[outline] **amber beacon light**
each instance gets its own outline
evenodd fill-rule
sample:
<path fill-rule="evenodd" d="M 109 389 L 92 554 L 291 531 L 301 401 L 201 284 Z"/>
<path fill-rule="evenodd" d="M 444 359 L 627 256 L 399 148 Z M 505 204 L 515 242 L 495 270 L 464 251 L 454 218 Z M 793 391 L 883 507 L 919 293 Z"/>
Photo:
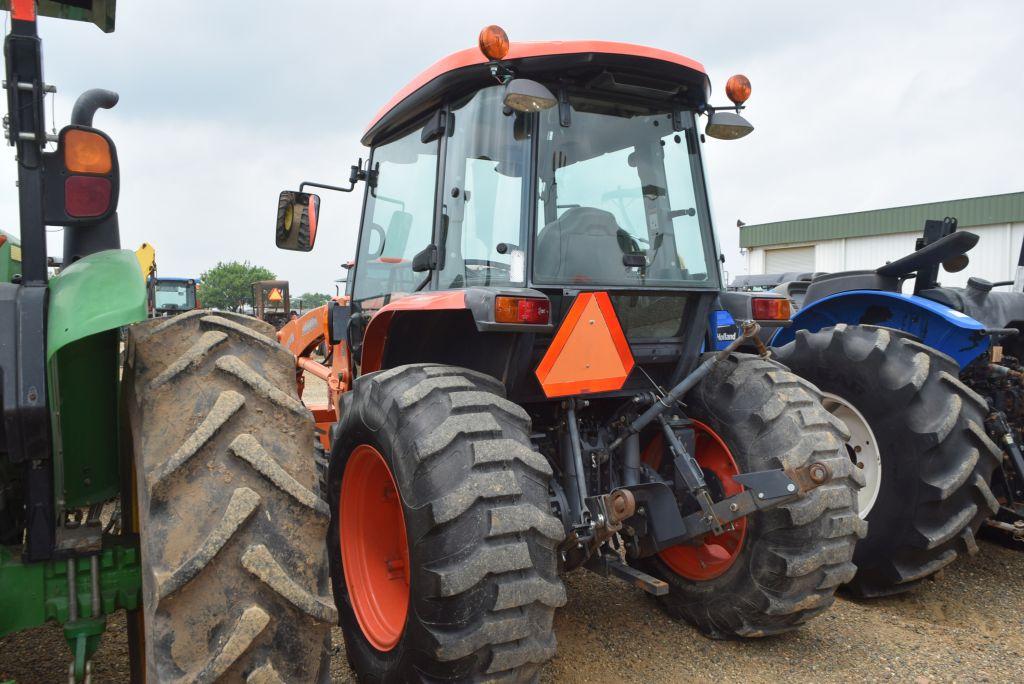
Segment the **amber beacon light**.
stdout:
<path fill-rule="evenodd" d="M 737 74 L 730 77 L 726 84 L 726 94 L 730 101 L 737 105 L 742 105 L 750 97 L 752 89 L 749 79 L 745 75 Z"/>
<path fill-rule="evenodd" d="M 509 50 L 509 39 L 505 31 L 500 26 L 494 25 L 490 25 L 482 29 L 479 35 L 478 42 L 481 52 L 490 60 L 501 60 L 506 56 Z"/>

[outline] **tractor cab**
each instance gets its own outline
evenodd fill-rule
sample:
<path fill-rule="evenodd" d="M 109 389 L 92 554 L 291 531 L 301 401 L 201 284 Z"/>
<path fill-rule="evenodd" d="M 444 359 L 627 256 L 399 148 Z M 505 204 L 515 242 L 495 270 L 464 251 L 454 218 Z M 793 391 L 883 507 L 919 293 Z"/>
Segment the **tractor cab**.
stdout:
<path fill-rule="evenodd" d="M 320 202 L 305 186 L 348 191 L 364 180 L 366 192 L 356 261 L 349 275 L 351 294 L 349 332 L 356 363 L 376 367 L 378 354 L 364 345 L 374 316 L 397 307 L 403 312 L 438 306 L 437 292 L 452 293 L 444 308 L 457 300 L 470 317 L 451 314 L 450 337 L 431 350 L 403 335 L 388 335 L 386 353 L 395 359 L 436 354 L 481 332 L 500 330 L 538 333 L 540 341 L 531 356 L 534 367 L 578 292 L 605 292 L 637 359 L 653 363 L 665 382 L 674 373 L 676 354 L 665 354 L 664 341 L 698 352 L 706 320 L 722 286 L 718 251 L 712 228 L 700 150 L 706 135 L 736 139 L 753 129 L 738 114 L 751 89 L 744 76 L 731 78 L 726 92 L 734 104 L 720 109 L 709 104 L 710 82 L 701 64 L 678 54 L 637 46 L 595 41 L 508 44 L 507 39 L 485 49 L 468 49 L 443 59 L 415 79 L 378 113 L 361 139 L 370 149 L 368 162 L 353 167 L 348 188 L 310 182 L 280 195 L 277 234 L 279 248 L 306 250 L 312 242 L 294 243 L 295 225 L 315 224 Z M 506 353 L 478 358 L 479 369 L 498 376 L 508 371 Z M 542 396 L 525 363 L 510 383 L 526 394 Z M 398 323 L 407 313 L 384 317 Z M 702 134 L 699 117 L 709 118 Z"/>
<path fill-rule="evenodd" d="M 152 315 L 161 316 L 189 311 L 198 308 L 197 295 L 197 280 L 190 278 L 154 278 L 149 279 L 148 285 L 150 308 Z"/>
<path fill-rule="evenodd" d="M 282 328 L 288 321 L 290 317 L 290 308 L 291 302 L 289 294 L 289 282 L 284 280 L 255 281 L 252 286 L 253 315 L 258 319 L 268 322 L 278 329 Z"/>

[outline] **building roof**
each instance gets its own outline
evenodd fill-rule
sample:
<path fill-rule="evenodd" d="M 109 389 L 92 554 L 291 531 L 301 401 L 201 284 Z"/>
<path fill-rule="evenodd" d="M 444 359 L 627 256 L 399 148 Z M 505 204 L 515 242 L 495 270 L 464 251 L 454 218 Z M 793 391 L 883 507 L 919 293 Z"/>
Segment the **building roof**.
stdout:
<path fill-rule="evenodd" d="M 1012 222 L 1024 222 L 1024 192 L 1011 193 L 849 213 L 744 226 L 740 233 L 740 247 L 747 248 L 820 241 L 852 237 L 859 237 L 921 231 L 927 219 L 941 219 L 948 216 L 957 218 L 959 227 L 964 228 Z"/>

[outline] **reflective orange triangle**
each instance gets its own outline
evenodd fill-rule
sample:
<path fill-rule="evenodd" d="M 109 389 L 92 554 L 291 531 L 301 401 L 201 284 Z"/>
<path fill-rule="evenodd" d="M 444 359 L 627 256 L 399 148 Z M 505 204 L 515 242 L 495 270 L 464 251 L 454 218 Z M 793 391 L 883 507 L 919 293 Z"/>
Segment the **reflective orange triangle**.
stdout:
<path fill-rule="evenodd" d="M 578 295 L 563 321 L 551 344 L 536 370 L 536 375 L 546 396 L 550 398 L 555 397 L 619 390 L 635 364 L 629 346 L 607 294 L 603 292 L 589 292 Z"/>
<path fill-rule="evenodd" d="M 279 302 L 283 300 L 283 294 L 279 288 L 273 288 L 268 295 L 268 301 Z"/>

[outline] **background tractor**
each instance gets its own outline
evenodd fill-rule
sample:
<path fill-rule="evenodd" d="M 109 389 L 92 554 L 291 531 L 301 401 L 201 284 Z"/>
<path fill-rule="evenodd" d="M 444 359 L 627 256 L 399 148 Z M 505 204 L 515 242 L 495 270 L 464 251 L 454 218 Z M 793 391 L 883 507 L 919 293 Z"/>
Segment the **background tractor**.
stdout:
<path fill-rule="evenodd" d="M 996 291 L 994 287 L 1015 285 L 970 278 L 967 288 L 945 288 L 937 281 L 940 265 L 953 272 L 967 267 L 967 252 L 979 241 L 975 234 L 956 230 L 956 220 L 928 221 L 916 252 L 873 270 L 823 274 L 788 289 L 801 293 L 800 309 L 791 328 L 779 331 L 774 338 L 775 358 L 823 389 L 827 408 L 844 422 L 851 434 L 850 448 L 868 483 L 861 492 L 861 515 L 869 522 L 868 535 L 854 554 L 858 572 L 852 587 L 868 597 L 903 592 L 965 554 L 977 552 L 975 537 L 982 525 L 1005 532 L 1009 541 L 1024 542 L 1024 465 L 1019 446 L 1024 426 L 1024 397 L 1020 361 L 1024 352 L 1024 295 L 1017 284 L 1014 291 Z M 901 292 L 908 281 L 913 282 L 913 295 Z"/>
<path fill-rule="evenodd" d="M 580 567 L 622 579 L 658 598 L 667 611 L 712 637 L 763 636 L 791 630 L 830 606 L 836 588 L 853 577 L 852 549 L 865 528 L 855 509 L 860 474 L 846 452 L 843 425 L 823 409 L 817 389 L 763 356 L 735 353 L 736 346 L 756 339 L 758 324 L 785 325 L 790 307 L 783 297 L 723 293 L 701 159 L 704 135 L 733 140 L 753 129 L 738 113 L 751 90 L 748 79 L 733 76 L 725 90 L 734 104 L 714 108 L 704 66 L 681 55 L 646 47 L 595 41 L 510 44 L 503 30 L 491 25 L 480 34 L 478 47 L 453 54 L 424 71 L 383 108 L 361 138 L 371 156 L 352 168 L 348 187 L 306 182 L 279 197 L 276 237 L 281 248 L 306 250 L 280 222 L 302 225 L 321 202 L 309 186 L 345 191 L 367 186 L 357 254 L 343 297 L 285 328 L 280 335 L 303 369 L 327 380 L 331 405 L 322 409 L 323 440 L 331 445 L 327 487 L 332 517 L 328 543 L 334 593 L 351 665 L 358 676 L 374 681 L 496 678 L 531 679 L 554 653 L 553 612 L 567 600 L 559 573 Z M 740 324 L 728 335 L 714 335 L 720 301 Z M 331 346 L 331 367 L 318 366 L 310 354 L 325 337 Z"/>
<path fill-rule="evenodd" d="M 68 681 L 89 680 L 91 659 L 112 611 L 127 609 L 133 681 L 319 681 L 328 677 L 329 625 L 337 619 L 330 597 L 323 537 L 330 513 L 318 494 L 316 468 L 309 443 L 291 436 L 313 430 L 312 417 L 296 397 L 293 358 L 275 342 L 273 327 L 245 315 L 197 310 L 147 322 L 147 286 L 135 252 L 120 249 L 117 207 L 120 180 L 115 145 L 109 136 L 92 126 L 95 111 L 116 105 L 117 94 L 99 89 L 83 93 L 49 152 L 43 96 L 56 90 L 44 81 L 35 1 L 15 0 L 3 4 L 13 19 L 4 46 L 9 141 L 17 150 L 21 264 L 10 267 L 12 239 L 5 235 L 0 275 L 0 522 L 0 636 L 53 621 L 60 623 L 71 648 Z M 41 2 L 42 11 L 53 16 L 91 21 L 113 31 L 114 2 L 76 2 Z M 47 277 L 46 225 L 64 226 L 64 250 L 60 274 Z"/>
<path fill-rule="evenodd" d="M 192 310 L 199 308 L 198 291 L 198 282 L 193 278 L 162 278 L 158 276 L 155 248 L 148 243 L 144 243 L 136 251 L 147 289 L 147 303 L 150 316 L 165 316 Z"/>
<path fill-rule="evenodd" d="M 252 286 L 253 316 L 272 325 L 275 329 L 280 330 L 290 319 L 291 307 L 291 299 L 289 293 L 289 283 L 285 280 L 267 280 L 254 282 Z"/>
<path fill-rule="evenodd" d="M 15 278 L 21 274 L 21 252 L 20 241 L 12 235 L 11 235 L 0 230 L 0 282 L 12 282 Z"/>

